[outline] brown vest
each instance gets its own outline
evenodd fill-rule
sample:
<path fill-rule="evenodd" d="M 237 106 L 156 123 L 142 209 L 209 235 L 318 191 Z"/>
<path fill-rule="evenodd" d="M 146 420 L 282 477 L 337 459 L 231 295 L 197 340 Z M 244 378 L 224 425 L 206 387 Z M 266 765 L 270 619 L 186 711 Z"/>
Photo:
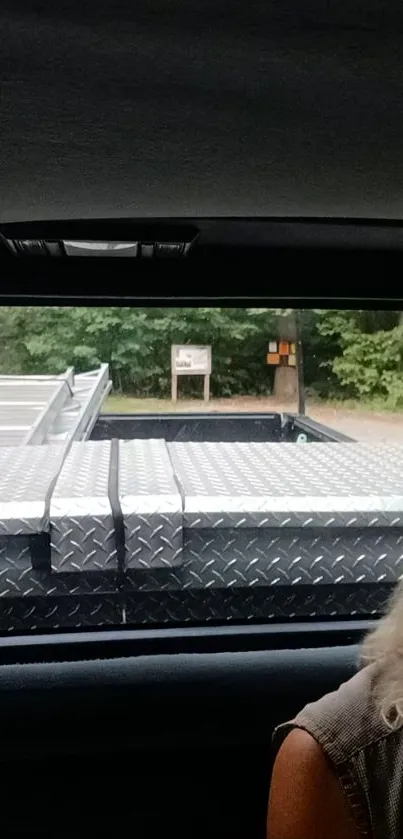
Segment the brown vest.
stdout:
<path fill-rule="evenodd" d="M 373 695 L 377 674 L 376 665 L 370 665 L 357 673 L 337 690 L 306 706 L 293 720 L 278 727 L 273 734 L 273 742 L 276 752 L 290 730 L 296 727 L 306 730 L 320 745 L 332 763 L 355 818 L 359 836 L 363 839 L 403 839 L 403 726 L 394 731 L 390 730 L 382 719 Z"/>

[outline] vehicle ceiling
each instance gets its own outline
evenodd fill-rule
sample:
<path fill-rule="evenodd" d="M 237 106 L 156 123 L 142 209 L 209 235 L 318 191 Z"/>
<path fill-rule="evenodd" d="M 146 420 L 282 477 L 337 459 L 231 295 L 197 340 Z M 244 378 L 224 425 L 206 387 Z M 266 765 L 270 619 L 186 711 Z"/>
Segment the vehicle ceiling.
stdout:
<path fill-rule="evenodd" d="M 3 0 L 0 16 L 2 51 L 2 100 L 0 184 L 0 222 L 47 218 L 147 216 L 337 216 L 401 218 L 403 192 L 403 5 L 397 0 L 385 4 L 380 0 L 241 0 L 117 0 L 18 0 Z"/>

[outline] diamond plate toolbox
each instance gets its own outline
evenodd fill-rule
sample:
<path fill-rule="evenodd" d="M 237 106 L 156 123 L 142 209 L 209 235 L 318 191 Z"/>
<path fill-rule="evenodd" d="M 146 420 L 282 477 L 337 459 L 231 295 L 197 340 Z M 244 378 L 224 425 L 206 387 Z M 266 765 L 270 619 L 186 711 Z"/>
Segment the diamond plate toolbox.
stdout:
<path fill-rule="evenodd" d="M 119 453 L 119 499 L 125 525 L 126 537 L 126 567 L 147 570 L 176 566 L 182 562 L 183 538 L 183 520 L 182 501 L 175 478 L 167 446 L 162 439 L 120 442 Z"/>
<path fill-rule="evenodd" d="M 51 566 L 53 571 L 62 572 L 117 570 L 115 534 L 111 506 L 108 493 L 111 450 L 111 443 L 106 441 L 93 443 L 73 443 L 61 470 L 50 503 L 51 541 Z"/>
<path fill-rule="evenodd" d="M 25 618 L 27 627 L 97 625 L 116 623 L 163 623 L 202 620 L 244 620 L 373 613 L 382 608 L 386 595 L 403 573 L 403 446 L 350 443 L 190 443 L 143 440 L 73 443 L 67 456 L 56 446 L 0 449 L 0 630 L 19 630 Z"/>
<path fill-rule="evenodd" d="M 359 527 L 398 526 L 403 523 L 403 484 L 402 447 L 353 443 L 311 443 L 305 446 L 292 443 L 170 443 L 168 446 L 176 476 L 184 496 L 184 525 L 193 528 L 217 528 L 318 527 Z"/>
<path fill-rule="evenodd" d="M 25 535 L 38 533 L 48 529 L 48 508 L 47 501 L 54 481 L 59 471 L 63 461 L 64 448 L 58 445 L 41 446 L 0 447 L 0 536 Z"/>
<path fill-rule="evenodd" d="M 264 586 L 387 583 L 395 582 L 403 572 L 403 449 L 397 446 L 378 446 L 353 443 L 312 443 L 308 445 L 260 443 L 170 443 L 169 448 L 176 476 L 184 497 L 184 543 L 183 586 L 196 588 Z"/>
<path fill-rule="evenodd" d="M 116 516 L 122 515 L 124 526 L 124 567 L 144 569 L 166 568 L 180 563 L 182 552 L 182 500 L 178 490 L 166 444 L 161 440 L 120 441 L 114 448 L 109 441 L 73 444 L 62 469 L 53 494 L 50 506 L 52 569 L 59 572 L 117 570 L 117 545 Z M 112 473 L 116 473 L 116 498 L 112 497 Z"/>

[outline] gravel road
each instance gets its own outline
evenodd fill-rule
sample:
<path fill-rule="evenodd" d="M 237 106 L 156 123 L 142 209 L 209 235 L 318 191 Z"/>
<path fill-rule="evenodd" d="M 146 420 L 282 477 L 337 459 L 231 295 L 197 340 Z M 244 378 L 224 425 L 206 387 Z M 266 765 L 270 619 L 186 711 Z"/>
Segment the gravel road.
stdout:
<path fill-rule="evenodd" d="M 391 442 L 403 444 L 403 414 L 372 414 L 351 410 L 313 408 L 308 412 L 312 418 L 362 442 Z"/>

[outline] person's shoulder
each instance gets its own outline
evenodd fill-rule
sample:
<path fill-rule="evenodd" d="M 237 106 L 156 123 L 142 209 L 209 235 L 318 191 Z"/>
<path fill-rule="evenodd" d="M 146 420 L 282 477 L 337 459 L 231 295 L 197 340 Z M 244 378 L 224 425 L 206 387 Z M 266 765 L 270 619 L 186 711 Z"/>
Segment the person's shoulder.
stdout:
<path fill-rule="evenodd" d="M 377 742 L 382 751 L 383 744 L 391 732 L 382 717 L 377 695 L 379 668 L 370 664 L 356 673 L 336 690 L 305 706 L 293 720 L 280 726 L 273 735 L 276 755 L 272 777 L 268 821 L 268 839 L 317 839 L 325 837 L 329 839 L 357 839 L 357 828 L 351 814 L 344 787 L 341 781 L 341 768 L 346 777 L 346 767 L 353 767 L 355 757 Z M 361 821 L 366 822 L 365 804 L 362 804 Z"/>
<path fill-rule="evenodd" d="M 330 762 L 321 747 L 307 731 L 295 728 L 285 738 L 276 757 L 271 781 L 267 828 L 268 839 L 322 839 L 357 839 L 357 831 L 340 784 Z"/>
<path fill-rule="evenodd" d="M 305 706 L 295 719 L 295 725 L 309 732 L 322 747 L 334 763 L 341 763 L 374 741 L 388 735 L 389 730 L 382 718 L 376 695 L 378 672 L 375 666 L 369 665 L 356 673 L 336 690 L 326 694 L 318 700 Z"/>

